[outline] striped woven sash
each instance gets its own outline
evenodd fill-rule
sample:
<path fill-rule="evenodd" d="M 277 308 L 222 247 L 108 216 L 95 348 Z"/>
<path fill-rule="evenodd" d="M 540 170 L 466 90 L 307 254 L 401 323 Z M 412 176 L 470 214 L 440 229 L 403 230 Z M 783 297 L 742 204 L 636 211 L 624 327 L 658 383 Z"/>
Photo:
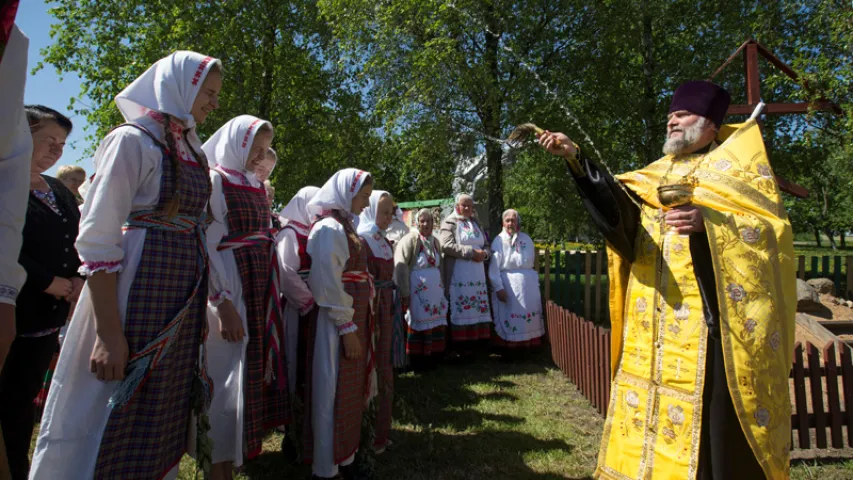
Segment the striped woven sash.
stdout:
<path fill-rule="evenodd" d="M 127 229 L 141 228 L 186 233 L 196 233 L 199 258 L 197 276 L 198 280 L 183 307 L 158 335 L 142 349 L 131 356 L 128 361 L 125 378 L 117 385 L 109 400 L 109 406 L 113 408 L 124 406 L 143 385 L 152 371 L 167 353 L 174 342 L 191 305 L 199 290 L 208 269 L 208 260 L 205 243 L 205 213 L 199 217 L 180 215 L 170 218 L 164 212 L 155 210 L 144 210 L 131 212 L 123 227 Z M 202 338 L 200 343 L 198 376 L 202 387 L 204 412 L 208 409 L 213 395 L 213 384 L 206 371 L 206 357 L 204 340 L 207 335 L 207 322 L 204 321 L 202 331 Z"/>
<path fill-rule="evenodd" d="M 265 291 L 264 300 L 266 307 L 264 341 L 264 361 L 265 365 L 264 380 L 267 385 L 275 385 L 279 391 L 283 391 L 287 388 L 286 363 L 282 342 L 285 335 L 285 328 L 282 311 L 279 264 L 275 248 L 275 237 L 279 230 L 273 229 L 254 232 L 235 233 L 224 237 L 217 247 L 218 251 L 229 250 L 249 246 L 269 244 L 271 252 L 270 256 L 271 260 L 270 274 Z"/>

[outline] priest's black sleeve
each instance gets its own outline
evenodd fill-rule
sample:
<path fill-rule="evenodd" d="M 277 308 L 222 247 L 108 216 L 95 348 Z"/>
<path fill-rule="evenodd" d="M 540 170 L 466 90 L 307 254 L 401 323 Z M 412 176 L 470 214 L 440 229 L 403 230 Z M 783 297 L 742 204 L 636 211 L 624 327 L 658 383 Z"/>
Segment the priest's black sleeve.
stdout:
<path fill-rule="evenodd" d="M 579 194 L 585 207 L 589 212 L 594 222 L 607 240 L 620 256 L 629 261 L 634 261 L 634 243 L 640 220 L 640 210 L 626 191 L 617 185 L 618 181 L 607 172 L 591 161 L 581 153 L 578 160 L 583 171 L 583 175 L 577 175 L 569 167 L 569 172 L 575 180 L 577 185 Z"/>

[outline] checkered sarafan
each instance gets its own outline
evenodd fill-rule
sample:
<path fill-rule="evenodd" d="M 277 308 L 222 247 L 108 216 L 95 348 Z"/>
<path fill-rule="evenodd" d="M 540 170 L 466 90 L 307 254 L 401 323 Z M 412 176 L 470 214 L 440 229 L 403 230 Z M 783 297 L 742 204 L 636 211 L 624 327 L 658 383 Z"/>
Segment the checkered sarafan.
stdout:
<path fill-rule="evenodd" d="M 161 331 L 189 301 L 190 305 L 174 342 L 146 381 L 125 406 L 113 410 L 104 431 L 95 469 L 94 478 L 150 479 L 163 477 L 179 460 L 187 449 L 187 434 L 191 413 L 191 386 L 196 373 L 203 328 L 206 322 L 207 279 L 203 279 L 194 297 L 189 298 L 198 281 L 199 262 L 206 261 L 199 254 L 198 231 L 180 232 L 147 228 L 143 253 L 129 294 L 124 330 L 131 356 L 159 335 Z M 180 188 L 181 196 L 180 215 L 201 218 L 204 214 L 211 192 L 207 165 L 181 160 L 179 164 L 181 181 L 178 186 L 165 147 L 155 139 L 164 152 L 159 203 L 155 209 L 164 212 L 176 189 Z"/>

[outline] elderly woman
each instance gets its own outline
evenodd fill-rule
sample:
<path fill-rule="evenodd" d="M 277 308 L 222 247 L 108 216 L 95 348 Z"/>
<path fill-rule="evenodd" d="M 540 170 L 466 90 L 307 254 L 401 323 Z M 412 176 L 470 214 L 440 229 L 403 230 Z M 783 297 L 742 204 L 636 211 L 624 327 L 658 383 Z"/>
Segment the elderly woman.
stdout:
<path fill-rule="evenodd" d="M 534 244 L 528 235 L 520 231 L 520 216 L 516 210 L 510 209 L 504 212 L 502 218 L 503 229 L 500 235 L 493 240 L 491 248 L 492 255 L 489 267 L 489 276 L 492 292 L 492 306 L 494 310 L 494 326 L 496 335 L 492 339 L 492 343 L 500 347 L 512 348 L 540 346 L 544 328 L 538 273 L 534 268 L 535 252 Z"/>
<path fill-rule="evenodd" d="M 61 158 L 66 139 L 72 128 L 72 123 L 68 118 L 53 109 L 36 105 L 25 108 L 32 135 L 33 148 L 30 168 L 29 197 L 19 262 L 27 272 L 27 279 L 17 298 L 16 313 L 16 326 L 17 336 L 12 345 L 0 377 L 0 421 L 7 449 L 12 478 L 26 478 L 29 470 L 29 454 L 34 424 L 34 399 L 38 394 L 58 345 L 59 330 L 65 324 L 72 302 L 76 300 L 84 285 L 82 277 L 77 273 L 80 263 L 75 246 L 80 216 L 74 194 L 58 180 L 43 174 Z"/>
<path fill-rule="evenodd" d="M 86 180 L 86 172 L 82 167 L 75 165 L 63 165 L 58 168 L 56 178 L 62 182 L 74 195 L 78 204 L 79 205 L 83 203 L 83 199 L 79 189 Z"/>
<path fill-rule="evenodd" d="M 429 209 L 421 209 L 417 214 L 418 231 L 411 232 L 400 240 L 395 252 L 395 273 L 398 289 L 401 293 L 406 325 L 405 350 L 412 367 L 417 370 L 436 364 L 432 360 L 441 356 L 445 350 L 446 320 L 448 305 L 442 280 L 442 266 L 439 241 L 433 236 L 434 219 Z"/>
<path fill-rule="evenodd" d="M 472 343 L 489 339 L 491 321 L 485 263 L 489 257 L 487 237 L 474 216 L 474 202 L 471 196 L 465 194 L 457 195 L 454 213 L 448 216 L 442 224 L 440 233 L 441 247 L 445 257 L 444 284 L 450 303 L 450 342 L 462 357 L 473 355 Z"/>

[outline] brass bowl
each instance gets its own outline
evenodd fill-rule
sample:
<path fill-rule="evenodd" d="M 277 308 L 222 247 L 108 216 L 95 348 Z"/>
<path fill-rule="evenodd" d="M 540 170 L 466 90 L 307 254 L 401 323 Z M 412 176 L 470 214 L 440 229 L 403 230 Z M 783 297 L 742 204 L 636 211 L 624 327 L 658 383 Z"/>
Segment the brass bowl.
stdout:
<path fill-rule="evenodd" d="M 658 187 L 658 195 L 661 205 L 667 208 L 674 208 L 692 203 L 694 190 L 694 185 L 687 183 L 664 185 Z"/>

